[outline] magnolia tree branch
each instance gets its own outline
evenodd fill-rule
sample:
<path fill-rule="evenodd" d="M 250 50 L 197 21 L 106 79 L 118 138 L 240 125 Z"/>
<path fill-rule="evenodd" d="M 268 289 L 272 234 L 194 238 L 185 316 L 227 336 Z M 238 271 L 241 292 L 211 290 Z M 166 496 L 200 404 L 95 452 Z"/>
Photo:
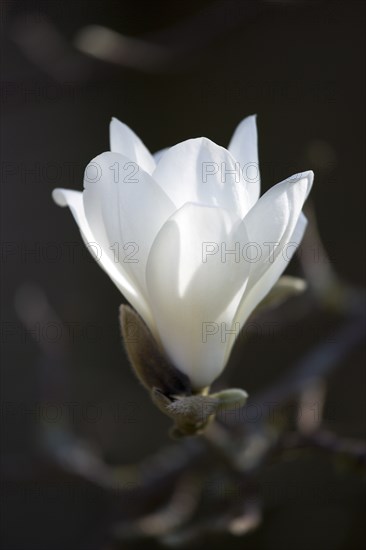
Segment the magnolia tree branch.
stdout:
<path fill-rule="evenodd" d="M 281 459 L 289 452 L 303 450 L 319 451 L 329 455 L 340 456 L 349 459 L 355 466 L 366 467 L 366 443 L 363 441 L 338 436 L 330 431 L 320 429 L 309 435 L 301 434 L 297 432 L 283 434 L 272 451 L 272 458 L 277 460 Z"/>
<path fill-rule="evenodd" d="M 332 370 L 341 364 L 351 351 L 365 339 L 365 317 L 362 310 L 351 314 L 342 322 L 340 326 L 333 334 L 331 339 L 321 343 L 299 360 L 296 365 L 291 368 L 288 373 L 273 386 L 253 397 L 249 401 L 247 407 L 254 403 L 262 409 L 264 418 L 268 417 L 275 408 L 295 397 L 299 396 L 301 392 L 316 381 L 326 377 Z M 239 413 L 239 418 L 245 418 L 245 407 Z M 233 423 L 231 416 L 227 415 L 229 425 Z M 247 425 L 242 428 L 247 429 Z"/>

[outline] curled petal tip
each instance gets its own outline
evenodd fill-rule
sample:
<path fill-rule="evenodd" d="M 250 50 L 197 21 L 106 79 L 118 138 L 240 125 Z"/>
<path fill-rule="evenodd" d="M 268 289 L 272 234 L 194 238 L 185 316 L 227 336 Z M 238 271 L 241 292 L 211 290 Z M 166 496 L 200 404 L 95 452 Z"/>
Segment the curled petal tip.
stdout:
<path fill-rule="evenodd" d="M 314 172 L 312 170 L 308 170 L 308 171 L 303 172 L 303 177 L 307 178 L 309 180 L 310 184 L 312 184 L 314 179 Z"/>
<path fill-rule="evenodd" d="M 52 197 L 54 201 L 58 206 L 65 207 L 68 205 L 65 195 L 62 189 L 57 188 L 52 191 Z"/>
<path fill-rule="evenodd" d="M 308 182 L 308 195 L 312 187 L 314 179 L 314 172 L 311 170 L 304 172 L 304 176 L 307 178 Z"/>
<path fill-rule="evenodd" d="M 310 182 L 312 182 L 314 178 L 314 172 L 311 170 L 307 170 L 305 171 L 300 173 L 300 175 L 302 178 L 306 178 L 310 180 Z"/>

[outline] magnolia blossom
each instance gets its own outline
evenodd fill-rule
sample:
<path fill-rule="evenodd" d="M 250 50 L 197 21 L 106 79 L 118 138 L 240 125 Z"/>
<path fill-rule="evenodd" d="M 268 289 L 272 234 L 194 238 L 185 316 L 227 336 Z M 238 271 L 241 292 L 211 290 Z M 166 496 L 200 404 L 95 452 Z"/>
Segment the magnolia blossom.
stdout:
<path fill-rule="evenodd" d="M 206 138 L 189 139 L 153 155 L 130 128 L 116 119 L 112 119 L 110 126 L 110 152 L 105 152 L 93 159 L 85 171 L 83 192 L 57 188 L 52 195 L 57 204 L 70 207 L 85 242 L 98 250 L 97 260 L 125 297 L 145 321 L 155 338 L 174 366 L 189 376 L 193 387 L 197 389 L 210 385 L 225 367 L 236 337 L 251 313 L 271 289 L 281 275 L 302 238 L 307 222 L 301 211 L 313 181 L 312 171 L 296 175 L 275 185 L 261 197 L 258 164 L 256 116 L 249 116 L 237 126 L 227 150 Z"/>

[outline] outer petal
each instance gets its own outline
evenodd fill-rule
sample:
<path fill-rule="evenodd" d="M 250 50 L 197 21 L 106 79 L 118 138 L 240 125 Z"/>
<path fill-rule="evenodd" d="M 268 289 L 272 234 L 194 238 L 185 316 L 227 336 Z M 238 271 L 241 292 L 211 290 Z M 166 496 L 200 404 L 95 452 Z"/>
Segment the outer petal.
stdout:
<path fill-rule="evenodd" d="M 147 148 L 138 136 L 125 124 L 113 117 L 110 124 L 110 151 L 122 154 L 133 162 L 135 162 L 145 171 L 150 174 L 153 172 L 156 166 L 155 160 Z"/>
<path fill-rule="evenodd" d="M 177 207 L 179 208 L 188 202 L 196 202 L 203 205 L 215 206 L 227 209 L 242 218 L 249 208 L 248 192 L 240 170 L 239 163 L 235 161 L 229 152 L 206 138 L 197 138 L 185 141 L 170 148 L 161 158 L 153 174 L 154 179 L 158 182 Z"/>
<path fill-rule="evenodd" d="M 149 325 L 152 331 L 156 332 L 148 304 L 138 290 L 126 271 L 118 264 L 114 262 L 109 249 L 104 247 L 105 243 L 101 241 L 91 229 L 85 215 L 83 200 L 83 193 L 66 189 L 55 189 L 53 192 L 53 197 L 56 203 L 60 206 L 69 206 L 75 220 L 79 227 L 83 240 L 94 257 L 109 276 L 123 295 L 146 321 Z"/>
<path fill-rule="evenodd" d="M 228 149 L 233 156 L 239 163 L 245 179 L 248 185 L 249 197 L 249 209 L 255 204 L 260 195 L 260 177 L 258 157 L 258 141 L 257 134 L 256 115 L 252 115 L 243 119 L 236 129 L 231 139 Z"/>
<path fill-rule="evenodd" d="M 120 268 L 127 273 L 145 299 L 147 295 L 145 277 L 146 263 L 152 243 L 161 227 L 175 210 L 174 205 L 152 178 L 140 168 L 136 168 L 127 157 L 116 153 L 106 152 L 93 159 L 86 169 L 85 173 L 84 184 L 85 189 L 83 197 L 86 217 L 96 236 L 104 248 L 110 251 Z"/>
<path fill-rule="evenodd" d="M 244 220 L 252 246 L 247 252 L 248 258 L 251 254 L 252 267 L 247 290 L 254 285 L 271 266 L 281 252 L 293 233 L 300 215 L 303 205 L 310 191 L 313 181 L 313 172 L 309 171 L 301 174 L 297 174 L 276 185 L 263 195 L 247 215 Z"/>
<path fill-rule="evenodd" d="M 265 297 L 283 273 L 295 252 L 303 237 L 307 224 L 307 218 L 301 213 L 295 228 L 291 236 L 282 251 L 260 279 L 251 287 L 247 286 L 236 312 L 233 322 L 233 326 L 237 323 L 240 330 L 242 329 L 246 321 L 257 306 Z M 232 348 L 236 338 L 231 335 L 227 343 L 226 358 L 227 362 Z"/>
<path fill-rule="evenodd" d="M 225 243 L 227 250 L 234 249 L 238 235 L 235 231 L 235 221 L 227 211 L 218 208 L 202 206 L 194 204 L 186 204 L 165 224 L 154 241 L 147 264 L 147 282 L 149 298 L 162 343 L 174 365 L 190 377 L 192 384 L 198 388 L 208 385 L 215 379 L 224 367 L 225 341 L 219 337 L 212 343 L 205 337 L 214 329 L 218 333 L 222 323 L 227 323 L 228 306 L 246 282 L 248 275 L 248 264 L 239 261 L 235 254 L 221 255 L 221 243 Z M 241 239 L 246 241 L 247 237 L 241 224 Z M 230 311 L 230 322 L 234 312 Z"/>

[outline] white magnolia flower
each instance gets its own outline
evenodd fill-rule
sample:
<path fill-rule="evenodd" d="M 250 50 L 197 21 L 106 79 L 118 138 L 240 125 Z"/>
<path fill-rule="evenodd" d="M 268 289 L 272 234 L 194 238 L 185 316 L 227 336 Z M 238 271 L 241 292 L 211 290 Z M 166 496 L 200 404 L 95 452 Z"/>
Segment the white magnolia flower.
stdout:
<path fill-rule="evenodd" d="M 228 360 L 236 335 L 254 309 L 275 284 L 287 265 L 302 237 L 307 222 L 301 211 L 313 181 L 313 172 L 306 172 L 292 177 L 274 186 L 260 198 L 258 163 L 256 117 L 250 116 L 242 121 L 236 129 L 227 150 L 206 138 L 189 139 L 153 156 L 131 128 L 113 118 L 110 127 L 110 151 L 98 156 L 86 167 L 83 192 L 57 188 L 52 195 L 60 206 L 69 206 L 86 243 L 97 243 L 100 252 L 98 261 L 125 297 L 143 318 L 175 367 L 188 375 L 194 388 L 206 387 L 220 374 Z"/>

